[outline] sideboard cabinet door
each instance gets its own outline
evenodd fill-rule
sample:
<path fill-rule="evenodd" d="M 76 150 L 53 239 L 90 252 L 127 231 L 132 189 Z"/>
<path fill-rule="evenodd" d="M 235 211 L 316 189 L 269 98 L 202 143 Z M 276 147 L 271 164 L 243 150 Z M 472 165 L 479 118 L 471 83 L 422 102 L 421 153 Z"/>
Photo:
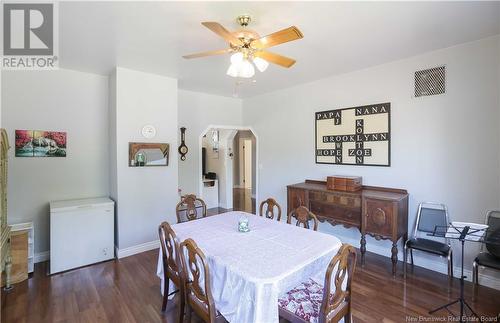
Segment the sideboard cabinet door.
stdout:
<path fill-rule="evenodd" d="M 371 198 L 364 198 L 364 215 L 363 219 L 365 232 L 374 236 L 379 239 L 382 238 L 392 238 L 395 231 L 394 228 L 397 227 L 397 220 L 395 217 L 396 214 L 395 203 L 390 201 L 373 199 Z"/>

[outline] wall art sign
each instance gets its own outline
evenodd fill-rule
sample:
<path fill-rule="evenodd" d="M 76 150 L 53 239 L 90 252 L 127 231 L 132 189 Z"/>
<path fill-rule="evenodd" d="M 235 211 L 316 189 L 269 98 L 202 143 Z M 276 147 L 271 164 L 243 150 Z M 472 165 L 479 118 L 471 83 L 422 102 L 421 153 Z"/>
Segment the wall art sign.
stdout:
<path fill-rule="evenodd" d="M 316 112 L 315 115 L 315 138 L 316 142 L 315 151 L 316 164 L 324 164 L 355 165 L 370 166 L 390 166 L 390 103 L 381 103 L 369 105 Z"/>
<path fill-rule="evenodd" d="M 47 131 L 35 130 L 15 130 L 15 157 L 66 157 L 66 132 Z"/>

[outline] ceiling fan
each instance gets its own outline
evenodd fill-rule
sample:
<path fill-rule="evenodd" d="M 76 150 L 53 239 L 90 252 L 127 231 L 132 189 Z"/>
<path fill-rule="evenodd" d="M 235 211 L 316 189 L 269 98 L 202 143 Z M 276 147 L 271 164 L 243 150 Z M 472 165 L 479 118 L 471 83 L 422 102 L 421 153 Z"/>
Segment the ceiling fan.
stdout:
<path fill-rule="evenodd" d="M 231 64 L 226 74 L 233 77 L 251 78 L 255 73 L 254 64 L 261 73 L 266 70 L 270 62 L 287 68 L 291 67 L 296 61 L 295 60 L 281 55 L 267 51 L 267 49 L 273 46 L 303 38 L 303 35 L 297 27 L 293 26 L 262 37 L 256 32 L 250 29 L 246 28 L 252 19 L 249 15 L 241 15 L 237 17 L 237 21 L 242 28 L 234 32 L 230 32 L 217 22 L 202 22 L 202 25 L 206 27 L 224 39 L 229 43 L 229 48 L 225 49 L 202 52 L 183 56 L 183 58 L 188 59 L 231 53 Z"/>

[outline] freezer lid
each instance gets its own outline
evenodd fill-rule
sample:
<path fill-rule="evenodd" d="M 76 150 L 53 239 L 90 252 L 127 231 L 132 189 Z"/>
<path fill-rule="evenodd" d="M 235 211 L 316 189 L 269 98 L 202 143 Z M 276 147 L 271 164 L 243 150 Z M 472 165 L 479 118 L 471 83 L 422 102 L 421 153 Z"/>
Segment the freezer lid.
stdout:
<path fill-rule="evenodd" d="M 96 198 L 78 199 L 73 200 L 53 201 L 50 202 L 50 212 L 53 213 L 59 212 L 63 212 L 85 208 L 107 207 L 113 207 L 114 201 L 107 197 L 100 197 Z"/>

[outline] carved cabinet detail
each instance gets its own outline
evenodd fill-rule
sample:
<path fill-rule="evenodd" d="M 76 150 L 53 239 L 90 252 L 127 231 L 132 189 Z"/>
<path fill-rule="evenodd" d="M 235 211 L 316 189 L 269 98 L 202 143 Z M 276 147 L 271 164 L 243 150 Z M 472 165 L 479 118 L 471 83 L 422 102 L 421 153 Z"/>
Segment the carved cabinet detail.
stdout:
<path fill-rule="evenodd" d="M 394 214 L 392 210 L 393 208 L 393 203 L 388 201 L 371 199 L 372 198 L 364 198 L 364 205 L 365 215 L 363 218 L 364 224 L 364 228 L 366 233 L 371 234 L 376 237 L 381 236 L 388 237 L 392 237 L 392 232 L 394 220 L 393 218 Z"/>

